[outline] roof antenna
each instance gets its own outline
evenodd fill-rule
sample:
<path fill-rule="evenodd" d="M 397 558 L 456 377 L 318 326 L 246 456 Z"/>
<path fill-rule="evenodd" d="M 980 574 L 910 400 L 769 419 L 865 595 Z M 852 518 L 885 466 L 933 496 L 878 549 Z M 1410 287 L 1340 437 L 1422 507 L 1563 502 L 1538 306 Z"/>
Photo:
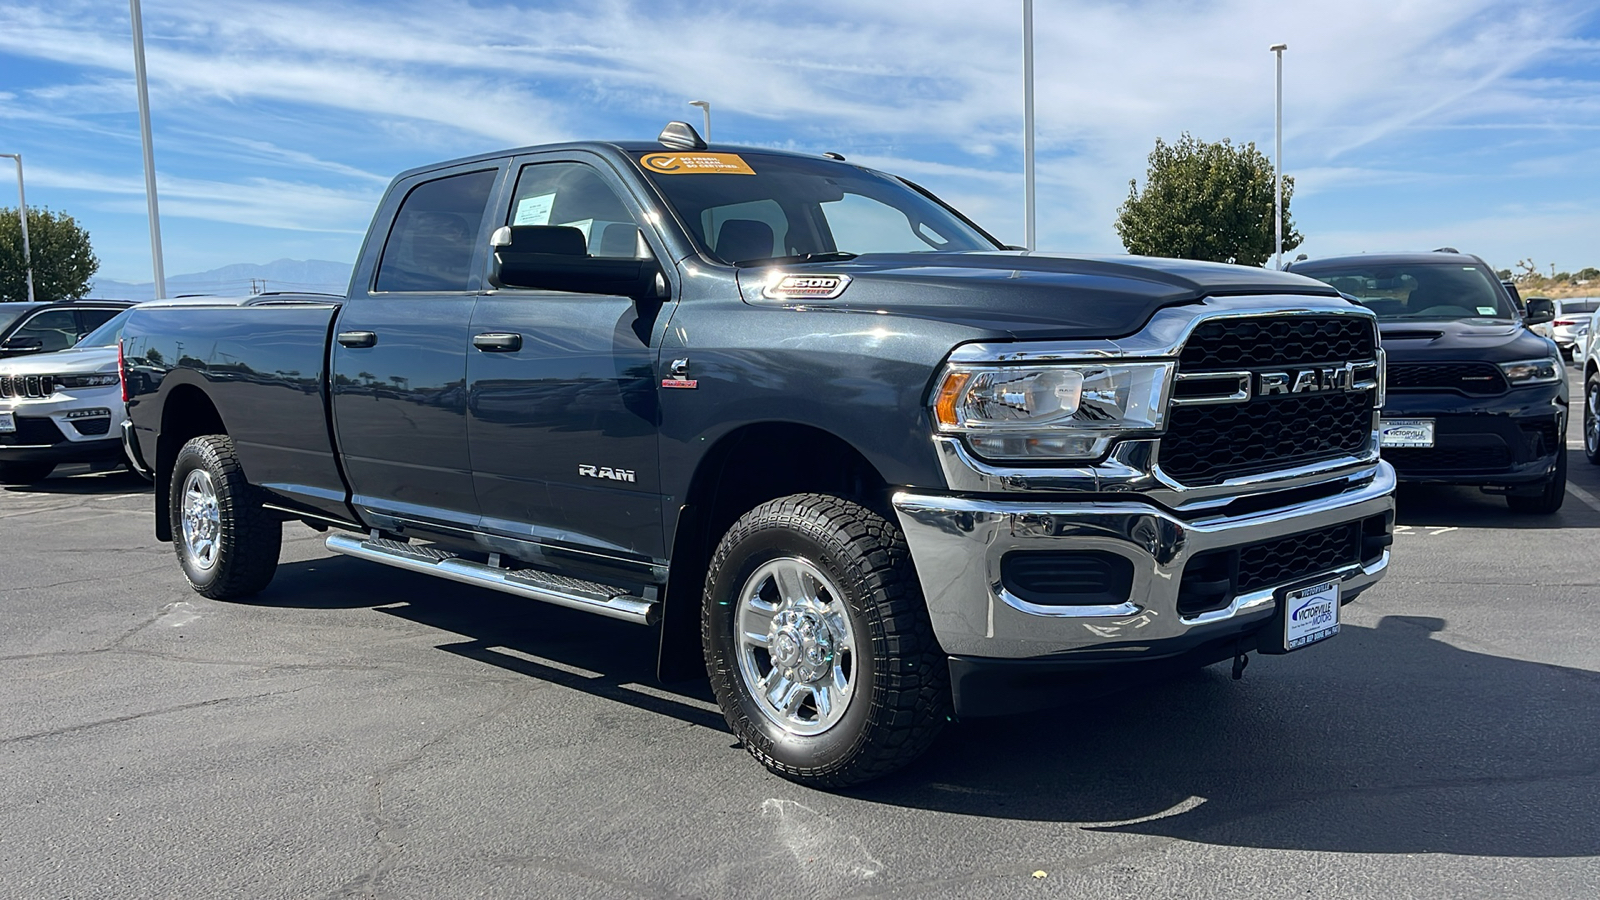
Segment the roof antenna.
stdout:
<path fill-rule="evenodd" d="M 658 142 L 668 148 L 678 150 L 705 150 L 708 146 L 706 142 L 690 124 L 682 121 L 672 121 L 667 124 L 658 137 Z"/>

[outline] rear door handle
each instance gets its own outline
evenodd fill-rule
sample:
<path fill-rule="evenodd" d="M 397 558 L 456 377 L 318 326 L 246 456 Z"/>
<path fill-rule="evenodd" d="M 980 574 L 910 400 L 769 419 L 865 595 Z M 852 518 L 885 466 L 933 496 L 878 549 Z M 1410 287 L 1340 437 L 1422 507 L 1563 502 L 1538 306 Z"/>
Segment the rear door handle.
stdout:
<path fill-rule="evenodd" d="M 520 350 L 522 346 L 522 335 L 515 333 L 486 333 L 475 335 L 472 340 L 474 347 L 481 351 L 488 352 L 512 352 Z"/>
<path fill-rule="evenodd" d="M 375 333 L 367 331 L 348 331 L 337 333 L 336 340 L 340 345 L 350 348 L 369 348 L 375 346 L 377 337 Z"/>

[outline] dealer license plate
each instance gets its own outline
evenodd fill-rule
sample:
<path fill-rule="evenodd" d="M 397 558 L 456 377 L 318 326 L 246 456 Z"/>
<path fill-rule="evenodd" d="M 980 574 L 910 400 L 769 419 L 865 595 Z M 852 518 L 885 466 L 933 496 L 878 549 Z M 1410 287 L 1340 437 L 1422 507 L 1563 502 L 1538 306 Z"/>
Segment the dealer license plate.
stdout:
<path fill-rule="evenodd" d="M 10 412 L 0 412 L 0 433 L 11 433 L 16 431 L 16 427 L 14 413 Z"/>
<path fill-rule="evenodd" d="M 1434 446 L 1434 433 L 1435 421 L 1431 419 L 1382 419 L 1380 426 L 1380 447 L 1413 447 L 1430 448 Z"/>
<path fill-rule="evenodd" d="M 1285 651 L 1293 651 L 1336 635 L 1340 628 L 1340 581 L 1335 579 L 1309 586 L 1285 591 L 1283 600 L 1284 646 Z"/>

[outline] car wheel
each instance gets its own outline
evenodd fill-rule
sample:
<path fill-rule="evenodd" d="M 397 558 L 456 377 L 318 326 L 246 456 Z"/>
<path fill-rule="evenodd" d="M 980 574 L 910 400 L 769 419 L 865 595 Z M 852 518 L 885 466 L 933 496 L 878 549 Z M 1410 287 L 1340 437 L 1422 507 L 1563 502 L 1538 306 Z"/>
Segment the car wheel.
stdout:
<path fill-rule="evenodd" d="M 169 510 L 174 546 L 184 574 L 195 592 L 212 599 L 225 600 L 253 595 L 264 589 L 274 576 L 281 547 L 282 523 L 262 506 L 260 490 L 247 482 L 229 437 L 217 435 L 193 438 L 180 449 L 172 473 Z"/>
<path fill-rule="evenodd" d="M 1586 457 L 1591 464 L 1600 465 L 1600 374 L 1590 377 L 1585 386 L 1585 396 L 1582 422 Z"/>
<path fill-rule="evenodd" d="M 13 462 L 11 463 L 0 463 L 0 484 L 11 485 L 26 485 L 45 480 L 54 470 L 56 464 L 45 462 Z"/>
<path fill-rule="evenodd" d="M 798 494 L 765 503 L 741 517 L 722 538 L 709 567 L 702 613 L 702 638 L 710 680 L 728 725 L 750 753 L 773 773 L 812 786 L 840 788 L 877 778 L 909 764 L 929 746 L 949 716 L 948 662 L 936 641 L 903 535 L 893 523 L 854 502 L 826 495 Z"/>
<path fill-rule="evenodd" d="M 1558 451 L 1555 473 L 1546 483 L 1542 491 L 1538 494 L 1524 495 L 1506 494 L 1507 504 L 1513 512 L 1528 514 L 1553 514 L 1561 508 L 1565 498 L 1567 477 L 1567 454 L 1564 448 Z"/>

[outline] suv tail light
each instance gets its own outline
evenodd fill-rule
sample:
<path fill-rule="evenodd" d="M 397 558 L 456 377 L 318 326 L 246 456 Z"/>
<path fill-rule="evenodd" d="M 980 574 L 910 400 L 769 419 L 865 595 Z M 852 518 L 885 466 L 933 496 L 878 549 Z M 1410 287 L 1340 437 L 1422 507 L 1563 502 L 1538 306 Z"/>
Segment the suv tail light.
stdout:
<path fill-rule="evenodd" d="M 1580 320 L 1560 319 L 1556 319 L 1551 323 L 1555 326 L 1574 326 L 1580 324 Z"/>
<path fill-rule="evenodd" d="M 125 360 L 122 342 L 118 340 L 118 373 L 121 391 L 122 401 L 126 404 L 129 400 L 128 380 L 126 371 Z"/>

